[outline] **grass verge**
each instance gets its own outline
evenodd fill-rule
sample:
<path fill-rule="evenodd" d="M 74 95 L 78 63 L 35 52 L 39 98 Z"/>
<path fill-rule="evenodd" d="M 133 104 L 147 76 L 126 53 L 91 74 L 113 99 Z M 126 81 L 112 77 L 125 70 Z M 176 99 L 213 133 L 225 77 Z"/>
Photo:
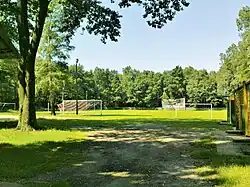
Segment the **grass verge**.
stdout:
<path fill-rule="evenodd" d="M 250 187 L 250 156 L 237 156 L 221 155 L 217 154 L 216 146 L 213 135 L 210 136 L 206 136 L 192 143 L 191 142 L 192 148 L 191 156 L 196 159 L 200 161 L 200 167 L 194 169 L 194 172 L 205 180 L 209 180 L 215 183 L 217 187 Z"/>

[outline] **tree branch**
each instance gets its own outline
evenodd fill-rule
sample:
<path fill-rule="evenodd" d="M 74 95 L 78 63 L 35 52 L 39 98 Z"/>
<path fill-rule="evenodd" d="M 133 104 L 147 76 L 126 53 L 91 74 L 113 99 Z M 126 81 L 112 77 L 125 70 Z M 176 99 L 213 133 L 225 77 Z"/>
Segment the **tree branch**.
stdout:
<path fill-rule="evenodd" d="M 19 38 L 19 42 L 20 52 L 22 56 L 24 59 L 27 58 L 28 53 L 29 39 L 28 21 L 28 12 L 27 14 L 28 9 L 27 4 L 28 4 L 27 0 L 18 0 L 17 3 L 17 12 L 18 10 L 17 19 L 18 28 Z"/>
<path fill-rule="evenodd" d="M 45 22 L 45 20 L 47 16 L 48 10 L 48 6 L 50 1 L 48 0 L 39 0 L 39 8 L 38 15 L 36 17 L 35 27 L 33 32 L 32 33 L 32 37 L 30 45 L 30 58 L 33 60 L 35 60 L 36 56 L 40 41 L 42 35 L 43 29 Z"/>

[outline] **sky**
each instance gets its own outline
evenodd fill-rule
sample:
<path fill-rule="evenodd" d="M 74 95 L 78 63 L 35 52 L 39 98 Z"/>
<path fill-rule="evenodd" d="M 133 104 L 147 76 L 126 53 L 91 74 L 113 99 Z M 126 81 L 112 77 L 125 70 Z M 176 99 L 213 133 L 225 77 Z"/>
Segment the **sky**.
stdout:
<path fill-rule="evenodd" d="M 143 9 L 136 6 L 120 11 L 123 16 L 121 20 L 122 27 L 121 36 L 118 42 L 114 42 L 108 41 L 107 45 L 100 42 L 100 37 L 87 34 L 82 35 L 78 31 L 72 41 L 72 45 L 76 48 L 71 54 L 71 58 L 69 64 L 74 64 L 77 57 L 86 70 L 93 69 L 96 67 L 113 69 L 121 72 L 123 67 L 130 66 L 135 69 L 144 70 L 151 70 L 157 72 L 161 72 L 172 69 L 178 65 L 183 67 L 192 66 L 197 69 L 218 70 L 220 66 L 219 54 L 225 51 L 230 44 L 238 42 L 239 38 L 236 24 L 236 20 L 239 11 L 243 6 L 250 5 L 250 0 L 189 0 L 190 6 L 176 16 L 174 20 L 166 25 L 160 30 L 149 27 L 146 22 L 142 17 Z"/>

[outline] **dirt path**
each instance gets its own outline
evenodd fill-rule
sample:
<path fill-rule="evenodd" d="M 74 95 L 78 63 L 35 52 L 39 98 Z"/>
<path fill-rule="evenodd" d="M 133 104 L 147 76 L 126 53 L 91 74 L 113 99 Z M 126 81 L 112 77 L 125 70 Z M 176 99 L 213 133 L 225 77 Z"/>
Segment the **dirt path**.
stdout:
<path fill-rule="evenodd" d="M 141 126 L 134 126 L 116 129 L 105 129 L 87 132 L 89 136 L 88 147 L 81 148 L 83 153 L 83 157 L 82 162 L 76 163 L 71 168 L 63 168 L 57 171 L 38 176 L 32 180 L 38 183 L 42 183 L 65 180 L 70 181 L 70 186 L 103 187 L 148 187 L 146 186 L 155 187 L 165 186 L 170 187 L 209 187 L 213 186 L 209 181 L 205 181 L 190 170 L 195 168 L 198 163 L 189 156 L 190 142 L 204 135 L 200 132 L 188 131 L 182 131 L 158 125 L 145 125 Z"/>

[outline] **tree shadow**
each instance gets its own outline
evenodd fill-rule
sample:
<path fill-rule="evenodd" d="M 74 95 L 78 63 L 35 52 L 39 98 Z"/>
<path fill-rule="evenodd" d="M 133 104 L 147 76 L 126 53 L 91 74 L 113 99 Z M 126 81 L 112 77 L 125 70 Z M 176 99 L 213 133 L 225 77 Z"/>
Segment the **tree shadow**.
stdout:
<path fill-rule="evenodd" d="M 121 119 L 110 120 L 94 119 L 96 120 L 90 119 L 55 119 L 39 118 L 38 121 L 39 127 L 43 129 L 47 129 L 70 130 L 87 130 L 93 129 L 91 130 L 106 128 L 112 129 L 135 128 L 142 126 L 150 124 L 156 128 L 160 128 L 165 127 L 188 130 L 186 129 L 201 131 L 209 131 L 215 129 L 223 129 L 223 130 L 227 128 L 227 126 L 219 126 L 218 121 L 214 120 L 214 121 L 209 120 L 193 119 L 176 119 L 154 118 L 143 118 Z"/>
<path fill-rule="evenodd" d="M 250 165 L 250 159 L 244 157 L 225 156 L 216 154 L 216 147 L 210 143 L 209 137 L 212 131 L 223 130 L 228 126 L 220 126 L 216 120 L 186 119 L 140 118 L 110 120 L 76 119 L 49 119 L 41 118 L 37 120 L 39 125 L 43 130 L 53 129 L 71 131 L 81 131 L 89 136 L 86 140 L 70 140 L 59 142 L 40 142 L 19 146 L 8 144 L 0 144 L 0 181 L 12 181 L 27 184 L 36 184 L 35 186 L 45 186 L 49 184 L 61 183 L 66 186 L 105 186 L 109 187 L 118 186 L 124 187 L 137 186 L 165 186 L 206 187 L 228 182 L 222 178 L 212 178 L 217 174 L 216 168 L 224 166 L 229 167 L 236 165 L 243 166 Z M 197 167 L 213 168 L 212 169 L 199 172 L 195 171 Z M 195 142 L 195 140 L 200 138 L 203 141 Z"/>
<path fill-rule="evenodd" d="M 123 135 L 116 137 L 117 142 L 109 139 L 114 135 L 108 135 L 105 138 L 100 135 L 95 135 L 94 140 L 79 141 L 51 142 L 47 142 L 32 144 L 21 146 L 15 146 L 8 144 L 0 144 L 0 150 L 1 154 L 0 159 L 1 163 L 0 172 L 0 179 L 3 180 L 18 182 L 26 185 L 31 184 L 36 184 L 45 185 L 63 181 L 71 186 L 118 186 L 122 187 L 135 186 L 184 186 L 188 187 L 209 186 L 201 179 L 192 177 L 193 173 L 187 170 L 194 167 L 192 160 L 184 156 L 187 150 L 187 144 L 178 144 L 176 139 L 169 142 L 163 142 L 151 140 L 140 140 L 142 134 L 135 138 L 139 141 L 125 141 Z M 126 136 L 132 136 L 131 132 L 127 132 Z M 185 139 L 178 141 L 187 141 Z"/>
<path fill-rule="evenodd" d="M 0 144 L 0 181 L 13 181 L 27 185 L 32 184 L 36 186 L 43 186 L 61 183 L 66 186 L 104 186 L 109 187 L 118 186 L 122 187 L 145 186 L 165 186 L 174 187 L 178 186 L 193 187 L 208 187 L 218 184 L 222 184 L 226 182 L 223 178 L 208 178 L 217 174 L 215 170 L 196 172 L 196 167 L 207 167 L 214 168 L 222 166 L 245 165 L 249 165 L 250 161 L 237 157 L 225 156 L 217 155 L 214 145 L 210 144 L 209 133 L 213 128 L 218 130 L 223 127 L 218 125 L 216 121 L 207 121 L 194 119 L 188 120 L 150 119 L 102 120 L 94 120 L 71 119 L 72 120 L 39 119 L 40 126 L 46 129 L 73 130 L 75 125 L 77 130 L 84 131 L 88 134 L 87 140 L 70 140 L 58 142 L 40 142 L 19 146 L 8 144 Z M 199 137 L 203 141 L 195 142 Z M 196 155 L 192 155 L 193 152 L 199 153 Z"/>
<path fill-rule="evenodd" d="M 245 184 L 243 185 L 249 186 L 250 182 L 246 173 L 250 171 L 249 166 L 250 168 L 250 159 L 249 155 L 244 155 L 224 154 L 217 151 L 217 145 L 212 141 L 216 140 L 211 134 L 205 137 L 204 137 L 198 141 L 190 143 L 190 154 L 196 161 L 200 162 L 199 167 L 201 171 L 197 170 L 195 173 L 204 179 L 209 180 L 213 180 L 217 185 L 222 186 L 235 186 Z M 219 143 L 226 145 L 229 143 L 227 141 Z M 238 177 L 243 175 L 241 174 L 245 172 L 245 177 Z M 248 148 L 250 149 L 250 144 L 248 144 Z M 230 147 L 227 148 L 230 149 Z"/>
<path fill-rule="evenodd" d="M 0 129 L 5 129 L 16 128 L 18 123 L 16 120 L 10 119 L 1 119 L 0 122 Z"/>

